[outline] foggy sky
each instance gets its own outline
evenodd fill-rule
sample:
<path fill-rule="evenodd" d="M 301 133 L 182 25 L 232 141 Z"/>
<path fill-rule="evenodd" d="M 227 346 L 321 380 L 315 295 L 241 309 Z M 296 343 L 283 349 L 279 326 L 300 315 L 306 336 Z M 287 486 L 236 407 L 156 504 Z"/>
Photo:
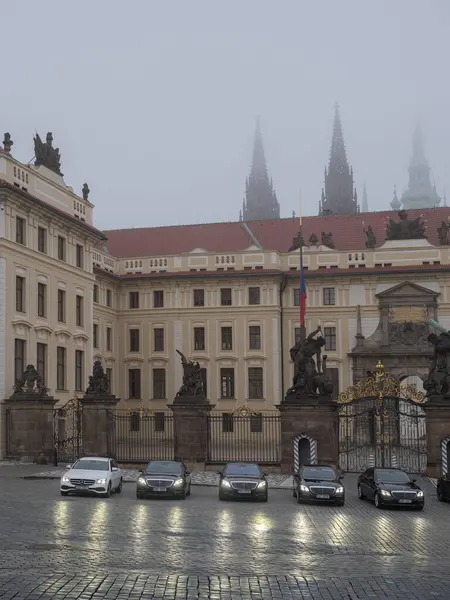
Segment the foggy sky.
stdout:
<path fill-rule="evenodd" d="M 339 101 L 349 162 L 353 165 L 359 200 L 366 180 L 370 209 L 388 209 L 395 183 L 400 195 L 406 187 L 413 129 L 418 117 L 422 121 L 427 155 L 440 196 L 449 185 L 450 95 L 448 56 L 449 52 L 450 4 L 447 0 L 343 0 L 339 1 L 269 0 L 165 0 L 80 0 L 70 3 L 57 0 L 0 2 L 0 20 L 2 33 L 0 134 L 9 130 L 14 141 L 13 155 L 25 163 L 33 158 L 33 134 L 53 131 L 54 145 L 60 148 L 65 182 L 79 192 L 84 181 L 89 183 L 98 228 L 110 228 L 237 220 L 250 164 L 256 117 L 260 118 L 269 172 L 273 178 L 283 217 L 298 209 L 301 189 L 305 214 L 317 214 L 325 164 L 328 159 L 335 101 Z"/>

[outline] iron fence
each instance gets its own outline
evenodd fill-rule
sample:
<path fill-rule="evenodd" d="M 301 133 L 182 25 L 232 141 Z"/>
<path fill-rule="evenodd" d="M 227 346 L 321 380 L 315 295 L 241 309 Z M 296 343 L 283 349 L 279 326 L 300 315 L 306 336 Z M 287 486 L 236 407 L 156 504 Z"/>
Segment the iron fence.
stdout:
<path fill-rule="evenodd" d="M 224 413 L 220 414 L 213 414 L 208 417 L 208 442 L 207 463 L 217 464 L 235 461 L 240 462 L 255 462 L 263 464 L 279 464 L 281 460 L 281 420 L 279 412 L 255 413 L 248 412 L 243 414 Z"/>
<path fill-rule="evenodd" d="M 108 449 L 109 455 L 119 461 L 126 462 L 147 462 L 151 460 L 172 460 L 174 456 L 174 438 L 173 413 L 143 411 L 138 409 L 134 411 L 126 410 L 108 411 Z"/>

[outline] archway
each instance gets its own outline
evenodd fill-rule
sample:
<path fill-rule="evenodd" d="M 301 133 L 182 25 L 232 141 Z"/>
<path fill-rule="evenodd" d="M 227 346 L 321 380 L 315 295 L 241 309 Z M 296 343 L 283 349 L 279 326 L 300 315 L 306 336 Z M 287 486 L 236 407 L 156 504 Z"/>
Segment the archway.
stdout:
<path fill-rule="evenodd" d="M 311 436 L 304 434 L 300 434 L 293 439 L 294 470 L 296 473 L 301 465 L 308 463 L 311 464 L 317 464 L 317 440 Z"/>
<path fill-rule="evenodd" d="M 442 475 L 444 475 L 449 472 L 448 457 L 448 456 L 450 452 L 450 436 L 447 436 L 441 443 L 441 459 Z"/>

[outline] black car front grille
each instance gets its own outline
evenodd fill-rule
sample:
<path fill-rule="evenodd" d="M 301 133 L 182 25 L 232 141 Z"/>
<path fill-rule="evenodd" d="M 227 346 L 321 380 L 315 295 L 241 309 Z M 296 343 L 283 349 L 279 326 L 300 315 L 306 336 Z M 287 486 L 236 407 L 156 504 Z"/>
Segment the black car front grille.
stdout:
<path fill-rule="evenodd" d="M 70 483 L 73 485 L 84 485 L 88 486 L 89 485 L 93 485 L 95 482 L 95 480 L 89 479 L 70 479 Z"/>
<path fill-rule="evenodd" d="M 154 488 L 166 488 L 166 489 L 172 486 L 174 482 L 173 480 L 165 479 L 157 479 L 149 478 L 146 480 L 148 486 Z"/>
<path fill-rule="evenodd" d="M 310 486 L 310 490 L 313 494 L 318 495 L 327 495 L 332 496 L 335 492 L 335 487 L 327 486 Z"/>
<path fill-rule="evenodd" d="M 257 487 L 257 483 L 255 482 L 243 481 L 233 481 L 232 483 L 231 481 L 231 486 L 233 489 L 240 490 L 253 490 Z"/>
<path fill-rule="evenodd" d="M 405 499 L 412 500 L 416 498 L 417 493 L 414 491 L 392 491 L 391 493 L 394 498 L 399 499 Z"/>

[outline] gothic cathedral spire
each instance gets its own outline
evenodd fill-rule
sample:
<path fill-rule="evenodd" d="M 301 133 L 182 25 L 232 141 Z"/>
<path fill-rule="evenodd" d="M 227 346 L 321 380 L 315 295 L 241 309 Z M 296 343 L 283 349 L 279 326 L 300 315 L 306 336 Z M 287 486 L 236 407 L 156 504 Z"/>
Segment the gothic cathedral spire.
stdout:
<path fill-rule="evenodd" d="M 322 190 L 322 198 L 320 204 L 319 215 L 335 214 L 354 214 L 359 212 L 357 201 L 356 190 L 354 190 L 353 171 L 349 165 L 347 159 L 338 104 L 336 104 L 332 139 L 328 170 L 325 167 L 325 190 Z"/>
<path fill-rule="evenodd" d="M 280 219 L 280 207 L 273 186 L 272 181 L 268 175 L 259 119 L 257 121 L 254 141 L 253 156 L 250 174 L 246 181 L 246 188 L 245 197 L 243 202 L 242 221 Z"/>

